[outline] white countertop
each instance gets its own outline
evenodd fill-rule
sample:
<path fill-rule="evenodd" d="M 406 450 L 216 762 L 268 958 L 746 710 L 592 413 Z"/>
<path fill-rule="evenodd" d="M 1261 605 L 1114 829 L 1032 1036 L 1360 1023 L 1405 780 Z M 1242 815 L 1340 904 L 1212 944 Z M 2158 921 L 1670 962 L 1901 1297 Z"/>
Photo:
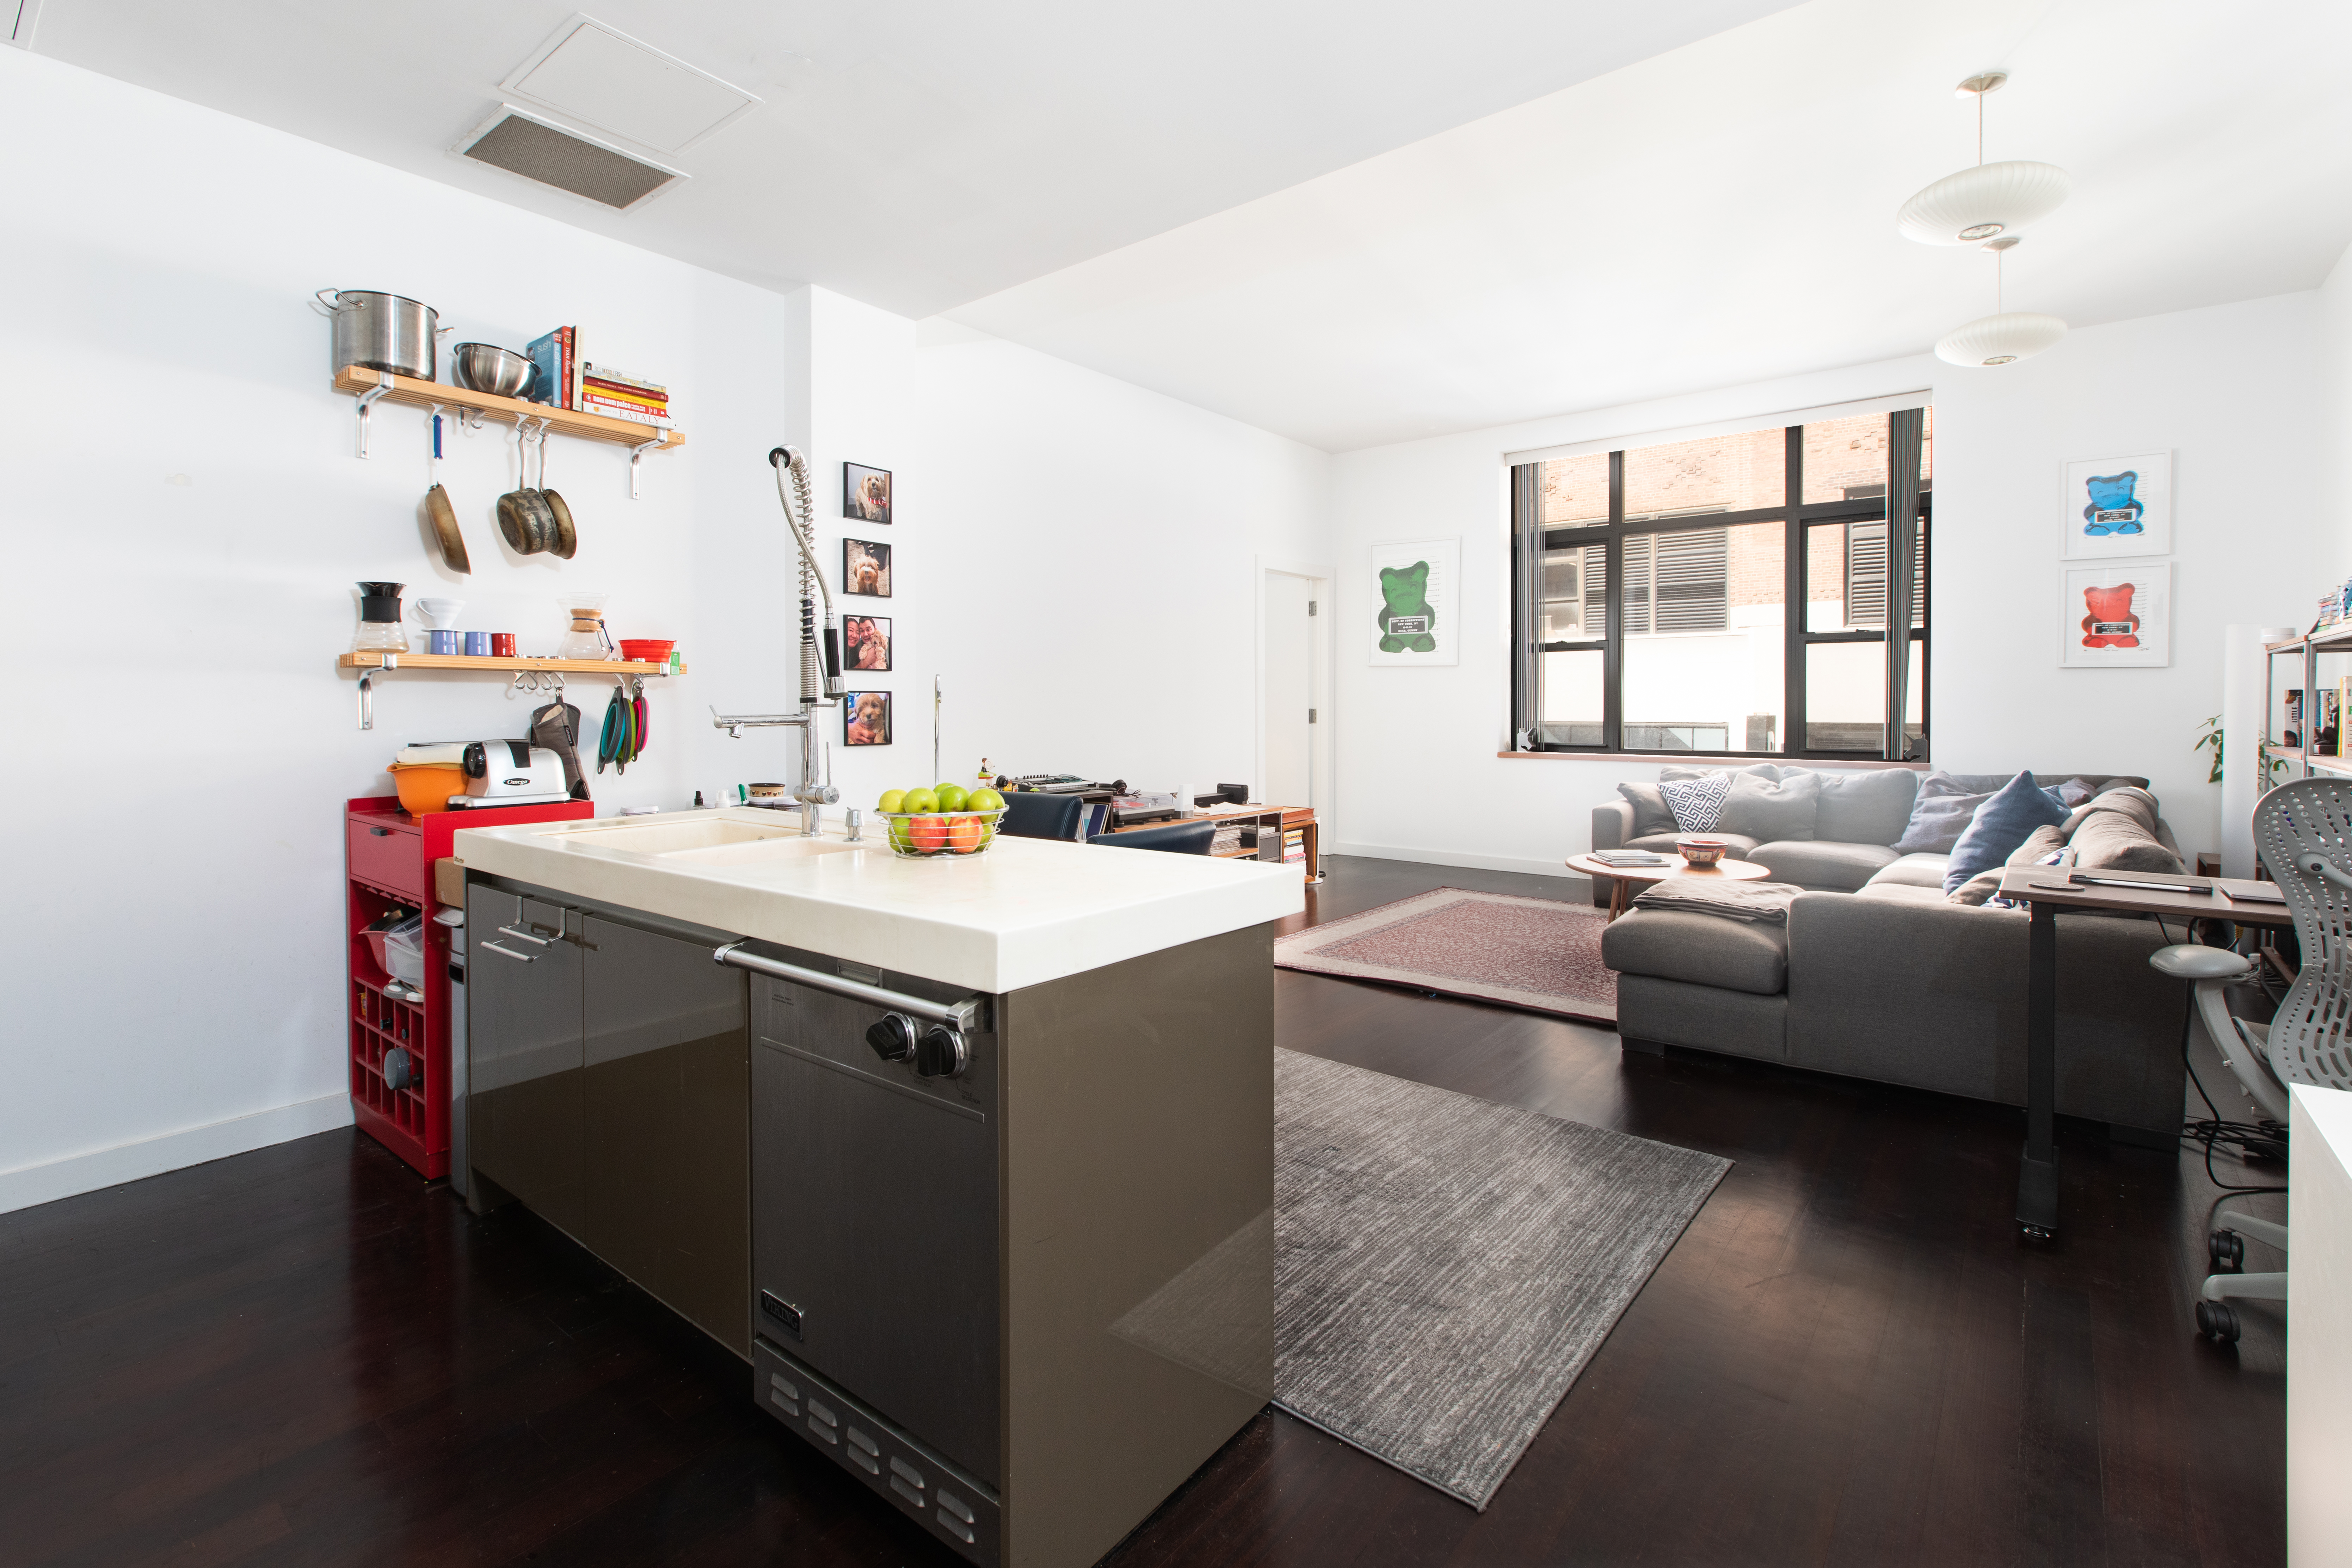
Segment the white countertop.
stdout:
<path fill-rule="evenodd" d="M 1298 913 L 1305 907 L 1301 866 L 1003 836 L 971 857 L 908 858 L 892 854 L 869 817 L 865 843 L 812 853 L 782 847 L 780 840 L 661 853 L 615 847 L 628 830 L 673 825 L 692 834 L 731 831 L 703 825 L 737 822 L 799 842 L 796 821 L 760 808 L 730 809 L 460 830 L 454 851 L 468 868 L 592 900 L 998 994 Z M 829 821 L 823 840 L 844 845 L 840 824 Z M 636 835 L 636 843 L 659 843 L 659 835 Z"/>

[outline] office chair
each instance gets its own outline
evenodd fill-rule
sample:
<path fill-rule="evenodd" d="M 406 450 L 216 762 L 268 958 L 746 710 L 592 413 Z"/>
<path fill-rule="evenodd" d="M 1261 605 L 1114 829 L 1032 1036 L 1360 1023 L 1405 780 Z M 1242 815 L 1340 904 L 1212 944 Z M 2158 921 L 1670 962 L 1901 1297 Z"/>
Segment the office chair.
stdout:
<path fill-rule="evenodd" d="M 1005 812 L 1000 820 L 1000 831 L 1011 836 L 1072 841 L 1077 839 L 1085 802 L 1076 795 L 1022 790 L 1004 794 Z"/>
<path fill-rule="evenodd" d="M 2163 973 L 2192 981 L 2195 1013 L 2226 1064 L 2268 1119 L 2284 1125 L 2289 1121 L 2289 1082 L 2352 1090 L 2352 977 L 2347 975 L 2347 941 L 2352 932 L 2352 779 L 2311 779 L 2283 785 L 2263 796 L 2252 817 L 2259 856 L 2286 900 L 2303 953 L 2298 977 L 2267 1027 L 2229 1014 L 2224 992 L 2252 977 L 2254 964 L 2239 954 L 2195 945 L 2168 946 L 2151 956 L 2150 963 Z M 2239 1273 L 2244 1234 L 2286 1251 L 2288 1228 L 2237 1210 L 2223 1209 L 2208 1246 L 2217 1270 L 2205 1280 L 2195 1311 L 2200 1333 L 2224 1343 L 2236 1341 L 2241 1329 L 2231 1300 L 2285 1300 L 2286 1272 Z"/>
<path fill-rule="evenodd" d="M 1110 847 L 1209 855 L 1219 823 L 1211 820 L 1170 824 L 1120 833 L 1097 835 L 1091 842 Z"/>

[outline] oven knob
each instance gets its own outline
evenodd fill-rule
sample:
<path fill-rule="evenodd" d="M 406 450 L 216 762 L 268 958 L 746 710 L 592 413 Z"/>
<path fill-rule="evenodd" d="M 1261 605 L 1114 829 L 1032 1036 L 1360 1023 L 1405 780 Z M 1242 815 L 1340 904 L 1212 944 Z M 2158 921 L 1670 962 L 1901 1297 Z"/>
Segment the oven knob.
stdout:
<path fill-rule="evenodd" d="M 970 1049 L 961 1031 L 947 1024 L 936 1024 L 924 1033 L 916 1051 L 915 1066 L 918 1075 L 928 1078 L 961 1076 L 970 1065 Z"/>
<path fill-rule="evenodd" d="M 917 1030 L 914 1021 L 903 1014 L 891 1012 L 871 1025 L 866 1032 L 866 1041 L 879 1057 L 886 1061 L 905 1061 L 917 1053 Z"/>

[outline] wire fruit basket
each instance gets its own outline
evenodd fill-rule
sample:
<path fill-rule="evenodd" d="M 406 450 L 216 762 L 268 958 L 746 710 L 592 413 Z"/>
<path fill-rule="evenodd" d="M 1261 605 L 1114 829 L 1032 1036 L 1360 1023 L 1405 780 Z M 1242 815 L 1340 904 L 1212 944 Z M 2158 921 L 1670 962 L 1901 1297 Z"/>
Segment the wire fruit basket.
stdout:
<path fill-rule="evenodd" d="M 984 852 L 995 840 L 1003 807 L 987 810 L 916 813 L 876 813 L 881 818 L 888 843 L 895 853 L 905 858 L 961 858 Z"/>

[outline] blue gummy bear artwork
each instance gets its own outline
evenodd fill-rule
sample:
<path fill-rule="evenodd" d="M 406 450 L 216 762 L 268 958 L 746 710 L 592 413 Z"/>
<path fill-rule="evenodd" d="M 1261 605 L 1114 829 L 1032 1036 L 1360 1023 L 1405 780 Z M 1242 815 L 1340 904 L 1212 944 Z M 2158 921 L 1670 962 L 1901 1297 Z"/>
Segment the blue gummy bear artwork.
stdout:
<path fill-rule="evenodd" d="M 2085 481 L 2089 502 L 2083 510 L 2085 536 L 2137 535 L 2144 531 L 2140 519 L 2146 508 L 2133 495 L 2138 476 L 2136 471 L 2127 470 L 2113 476 L 2091 476 Z"/>

